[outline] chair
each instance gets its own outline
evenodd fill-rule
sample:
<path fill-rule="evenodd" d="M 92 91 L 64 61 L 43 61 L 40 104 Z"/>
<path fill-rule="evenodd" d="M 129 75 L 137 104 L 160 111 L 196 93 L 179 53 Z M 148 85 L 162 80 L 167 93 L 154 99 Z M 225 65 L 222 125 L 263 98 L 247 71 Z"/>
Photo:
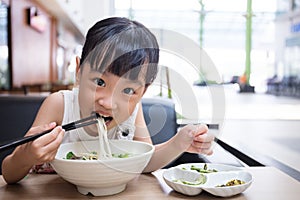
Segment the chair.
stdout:
<path fill-rule="evenodd" d="M 146 124 L 150 134 L 152 141 L 154 144 L 158 144 L 166 141 L 173 137 L 177 131 L 178 127 L 174 103 L 170 99 L 162 98 L 143 98 L 142 101 L 143 112 Z"/>
<path fill-rule="evenodd" d="M 25 95 L 26 95 L 33 92 L 37 93 L 41 93 L 42 91 L 42 89 L 43 85 L 41 84 L 26 84 L 22 85 L 23 90 Z"/>

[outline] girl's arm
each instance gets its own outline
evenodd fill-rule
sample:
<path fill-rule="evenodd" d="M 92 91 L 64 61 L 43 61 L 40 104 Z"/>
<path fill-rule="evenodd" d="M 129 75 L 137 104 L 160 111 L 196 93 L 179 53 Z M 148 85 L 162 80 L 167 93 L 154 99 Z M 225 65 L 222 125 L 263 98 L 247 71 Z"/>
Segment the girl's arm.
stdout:
<path fill-rule="evenodd" d="M 139 102 L 139 106 L 135 123 L 136 130 L 135 131 L 134 138 L 132 139 L 139 141 L 148 142 L 146 143 L 152 144 L 152 141 L 148 130 L 145 121 L 142 108 L 142 104 L 140 103 Z"/>
<path fill-rule="evenodd" d="M 40 137 L 33 141 L 19 146 L 9 155 L 3 160 L 2 167 L 2 175 L 6 182 L 10 184 L 18 182 L 28 174 L 33 165 L 36 165 L 51 161 L 54 159 L 57 150 L 62 141 L 64 134 L 64 130 L 62 130 L 61 126 L 57 126 L 54 130 L 47 134 Z M 60 113 L 60 109 L 63 109 L 63 100 L 61 105 L 62 95 L 58 94 L 53 94 L 46 98 L 38 112 L 32 127 L 26 134 L 26 136 L 39 133 L 43 131 L 51 129 L 61 122 L 62 117 L 60 117 L 61 111 Z"/>
<path fill-rule="evenodd" d="M 2 162 L 2 174 L 5 181 L 9 184 L 16 183 L 22 179 L 27 175 L 34 164 L 40 164 L 54 159 L 58 146 L 62 140 L 64 133 L 61 126 L 55 127 L 56 123 L 52 123 L 37 127 L 33 127 L 28 131 L 26 135 L 36 134 L 53 128 L 55 129 L 48 134 L 44 135 L 32 142 L 16 147 L 12 154 L 8 155 Z"/>

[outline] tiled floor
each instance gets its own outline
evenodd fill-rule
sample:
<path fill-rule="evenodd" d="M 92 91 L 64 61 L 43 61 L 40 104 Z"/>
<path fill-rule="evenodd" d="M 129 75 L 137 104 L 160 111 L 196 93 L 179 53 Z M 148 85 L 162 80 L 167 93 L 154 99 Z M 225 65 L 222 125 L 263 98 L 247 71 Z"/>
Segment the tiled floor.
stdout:
<path fill-rule="evenodd" d="M 300 98 L 285 97 L 281 96 L 270 95 L 263 93 L 239 93 L 238 85 L 225 85 L 222 87 L 224 90 L 224 97 L 223 99 L 219 97 L 218 101 L 224 101 L 225 109 L 225 118 L 230 120 L 235 119 L 241 120 L 242 119 L 248 119 L 259 120 L 263 119 L 268 120 L 284 120 L 300 120 Z M 213 104 L 211 103 L 213 95 L 210 94 L 214 91 L 213 87 L 209 88 L 203 87 L 194 87 L 195 94 L 198 99 L 200 105 L 199 106 L 201 110 L 201 118 L 209 118 L 212 112 Z"/>

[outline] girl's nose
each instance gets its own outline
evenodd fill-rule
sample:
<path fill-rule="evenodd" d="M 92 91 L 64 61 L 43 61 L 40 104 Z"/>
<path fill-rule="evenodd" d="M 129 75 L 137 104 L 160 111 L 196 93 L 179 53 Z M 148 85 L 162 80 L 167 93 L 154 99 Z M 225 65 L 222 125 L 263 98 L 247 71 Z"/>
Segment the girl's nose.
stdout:
<path fill-rule="evenodd" d="M 98 99 L 98 103 L 103 107 L 106 109 L 115 109 L 116 107 L 116 103 L 114 102 L 116 102 L 111 94 L 107 94 L 105 95 L 101 95 Z"/>

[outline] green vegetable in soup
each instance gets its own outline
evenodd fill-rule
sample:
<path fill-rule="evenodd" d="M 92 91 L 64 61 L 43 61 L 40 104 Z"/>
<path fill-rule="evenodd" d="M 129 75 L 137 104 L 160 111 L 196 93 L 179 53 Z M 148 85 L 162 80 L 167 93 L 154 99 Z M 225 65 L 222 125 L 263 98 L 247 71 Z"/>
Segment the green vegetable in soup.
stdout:
<path fill-rule="evenodd" d="M 76 155 L 71 151 L 66 154 L 66 158 L 64 159 L 75 160 L 98 160 L 98 156 L 97 152 L 94 152 L 94 151 L 90 153 L 81 153 L 80 155 Z M 131 156 L 132 155 L 128 153 L 125 153 L 121 154 L 113 154 L 111 155 L 115 158 L 127 158 Z"/>
<path fill-rule="evenodd" d="M 131 155 L 129 153 L 125 153 L 123 154 L 112 154 L 113 157 L 118 158 L 127 158 Z"/>
<path fill-rule="evenodd" d="M 66 159 L 77 159 L 77 156 L 72 152 L 68 152 L 66 156 Z"/>
<path fill-rule="evenodd" d="M 71 151 L 66 154 L 66 158 L 64 159 L 75 160 L 97 160 L 98 158 L 97 152 L 85 153 L 79 154 L 81 155 L 76 155 Z"/>

